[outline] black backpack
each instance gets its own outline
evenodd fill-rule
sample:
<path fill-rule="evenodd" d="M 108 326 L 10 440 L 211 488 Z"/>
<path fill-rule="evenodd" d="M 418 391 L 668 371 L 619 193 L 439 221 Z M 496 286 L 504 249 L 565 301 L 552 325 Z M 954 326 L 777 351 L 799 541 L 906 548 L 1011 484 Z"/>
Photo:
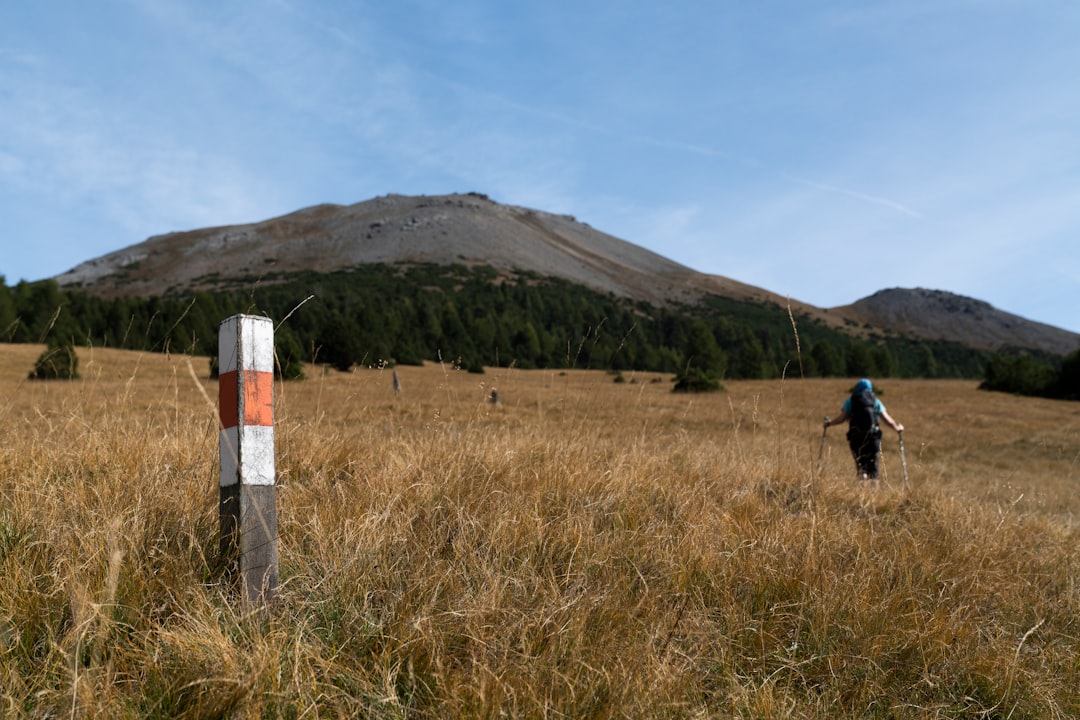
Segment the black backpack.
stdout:
<path fill-rule="evenodd" d="M 881 433 L 877 423 L 877 415 L 875 411 L 875 396 L 871 390 L 863 390 L 852 393 L 851 400 L 849 433 L 850 437 L 864 438 Z"/>

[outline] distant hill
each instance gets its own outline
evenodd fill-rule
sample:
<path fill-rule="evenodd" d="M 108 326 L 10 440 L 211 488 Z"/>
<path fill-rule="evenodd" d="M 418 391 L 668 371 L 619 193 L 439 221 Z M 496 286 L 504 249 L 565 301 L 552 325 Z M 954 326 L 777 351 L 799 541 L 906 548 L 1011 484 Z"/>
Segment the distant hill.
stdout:
<path fill-rule="evenodd" d="M 981 349 L 994 350 L 1008 347 L 1037 349 L 1056 354 L 1065 355 L 1080 348 L 1080 335 L 1002 311 L 983 301 L 939 290 L 894 288 L 880 291 L 851 305 L 830 310 L 855 321 L 930 340 L 943 339 Z"/>
<path fill-rule="evenodd" d="M 424 263 L 492 266 L 503 278 L 517 271 L 556 277 L 605 293 L 655 304 L 693 304 L 708 296 L 789 306 L 793 312 L 860 336 L 875 332 L 957 342 L 987 350 L 1013 345 L 1062 355 L 1080 346 L 1079 335 L 1001 312 L 982 302 L 940 291 L 888 289 L 848 306 L 826 310 L 726 277 L 701 273 L 567 216 L 497 203 L 478 193 L 437 196 L 385 196 L 346 206 L 322 204 L 261 222 L 165 234 L 88 261 L 55 278 L 62 285 L 104 297 L 157 295 L 234 287 L 239 283 L 268 283 L 298 272 L 328 273 L 361 265 Z"/>

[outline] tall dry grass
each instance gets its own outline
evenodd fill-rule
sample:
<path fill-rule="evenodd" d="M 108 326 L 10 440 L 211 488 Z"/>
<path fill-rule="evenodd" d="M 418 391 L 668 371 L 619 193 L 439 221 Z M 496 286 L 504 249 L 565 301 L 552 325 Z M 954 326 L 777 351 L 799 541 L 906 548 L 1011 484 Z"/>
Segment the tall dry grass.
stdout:
<path fill-rule="evenodd" d="M 671 717 L 821 718 L 1072 717 L 1080 715 L 1080 630 L 1076 575 L 1080 410 L 1073 404 L 980 393 L 970 382 L 883 382 L 888 409 L 904 424 L 910 489 L 903 486 L 895 436 L 885 438 L 885 477 L 878 489 L 857 485 L 840 428 L 830 430 L 820 471 L 821 416 L 836 413 L 849 382 L 832 380 L 730 383 L 726 394 L 673 396 L 667 377 L 640 374 L 619 385 L 604 373 L 495 370 L 476 376 L 440 366 L 398 369 L 404 392 L 395 396 L 389 371 L 320 374 L 276 389 L 281 591 L 273 608 L 245 607 L 217 575 L 216 384 L 206 379 L 207 360 L 81 349 L 79 382 L 24 382 L 40 347 L 0 346 L 0 715 L 7 717 Z"/>

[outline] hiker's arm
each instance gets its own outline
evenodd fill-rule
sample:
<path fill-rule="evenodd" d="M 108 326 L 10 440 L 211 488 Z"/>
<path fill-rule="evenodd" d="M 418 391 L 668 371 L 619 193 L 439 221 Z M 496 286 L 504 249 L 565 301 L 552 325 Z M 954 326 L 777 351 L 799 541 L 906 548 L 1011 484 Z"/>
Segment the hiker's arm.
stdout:
<path fill-rule="evenodd" d="M 903 425 L 897 423 L 885 410 L 880 414 L 880 418 L 887 424 L 899 433 L 903 431 Z"/>
<path fill-rule="evenodd" d="M 849 413 L 845 410 L 841 410 L 840 414 L 836 417 L 830 419 L 825 422 L 825 428 L 829 427 L 833 425 L 840 424 L 847 421 L 849 417 Z"/>

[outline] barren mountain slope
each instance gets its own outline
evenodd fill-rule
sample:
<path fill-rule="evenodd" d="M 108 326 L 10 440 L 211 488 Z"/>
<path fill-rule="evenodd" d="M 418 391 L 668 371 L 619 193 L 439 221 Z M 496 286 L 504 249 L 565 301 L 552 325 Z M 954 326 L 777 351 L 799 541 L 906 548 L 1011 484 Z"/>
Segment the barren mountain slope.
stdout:
<path fill-rule="evenodd" d="M 1011 347 L 1031 348 L 1062 355 L 1080 348 L 1080 336 L 1065 330 L 1029 320 L 1000 310 L 985 302 L 939 290 L 894 288 L 880 291 L 849 306 L 835 308 L 831 311 L 861 322 L 930 340 L 945 339 L 984 349 Z"/>
<path fill-rule="evenodd" d="M 422 197 L 386 196 L 348 206 L 320 205 L 258 223 L 166 234 L 82 264 L 56 278 L 63 285 L 76 285 L 100 295 L 156 295 L 167 289 L 213 288 L 222 278 L 262 277 L 272 273 L 303 271 L 327 272 L 360 264 L 410 262 L 487 264 L 505 272 L 520 269 L 564 278 L 602 291 L 655 303 L 671 301 L 692 302 L 704 292 L 737 298 L 786 302 L 767 291 L 722 277 L 700 273 L 633 244 L 598 231 L 570 217 L 499 204 L 477 194 Z"/>

